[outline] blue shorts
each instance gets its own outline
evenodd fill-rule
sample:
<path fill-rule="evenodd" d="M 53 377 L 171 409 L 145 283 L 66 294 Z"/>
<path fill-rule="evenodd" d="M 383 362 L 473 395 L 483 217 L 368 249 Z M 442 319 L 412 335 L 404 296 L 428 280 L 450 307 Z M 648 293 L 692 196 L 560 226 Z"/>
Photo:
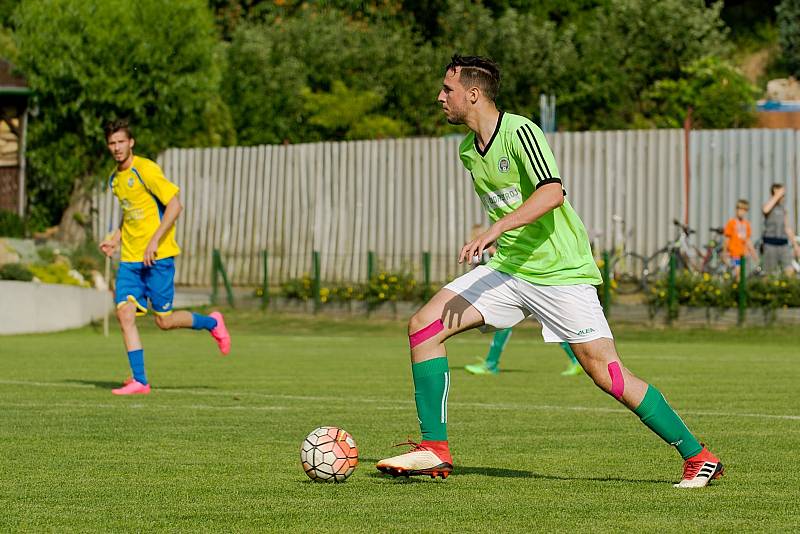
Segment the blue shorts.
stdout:
<path fill-rule="evenodd" d="M 738 258 L 731 258 L 731 265 L 734 267 L 739 267 L 741 264 L 741 257 L 736 257 Z"/>
<path fill-rule="evenodd" d="M 174 284 L 175 266 L 174 257 L 156 260 L 153 266 L 148 267 L 142 262 L 121 262 L 116 276 L 115 301 L 118 308 L 129 302 L 133 303 L 137 309 L 137 316 L 145 315 L 148 310 L 147 305 L 149 301 L 154 313 L 158 315 L 168 315 L 172 313 L 174 294 Z"/>

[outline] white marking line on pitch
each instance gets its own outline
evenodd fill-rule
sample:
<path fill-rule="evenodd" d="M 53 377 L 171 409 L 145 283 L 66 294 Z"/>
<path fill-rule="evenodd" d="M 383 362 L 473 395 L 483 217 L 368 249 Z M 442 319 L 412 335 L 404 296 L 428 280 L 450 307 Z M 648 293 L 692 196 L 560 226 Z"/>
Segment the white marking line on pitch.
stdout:
<path fill-rule="evenodd" d="M 361 397 L 355 398 L 289 395 L 281 394 L 268 394 L 256 392 L 214 391 L 168 388 L 157 388 L 157 393 L 170 393 L 184 395 L 228 397 L 243 397 L 308 401 L 342 402 L 342 401 L 393 405 L 402 404 L 413 404 L 413 401 L 392 399 L 368 398 Z M 450 402 L 450 406 L 503 410 L 580 411 L 606 413 L 627 413 L 628 409 L 595 407 L 552 405 L 464 402 Z M 764 414 L 757 413 L 717 412 L 686 410 L 680 410 L 682 414 L 705 416 L 734 417 L 788 420 L 800 420 L 800 415 Z M 96 389 L 96 386 L 85 384 L 0 380 L 0 385 L 11 385 L 92 389 Z"/>
<path fill-rule="evenodd" d="M 218 411 L 277 411 L 289 409 L 283 406 L 223 406 L 201 405 L 196 404 L 188 405 L 169 405 L 153 404 L 149 402 L 142 402 L 133 404 L 125 403 L 114 404 L 96 403 L 10 403 L 0 402 L 0 407 L 5 408 L 70 408 L 115 409 L 123 408 L 136 409 L 151 408 L 168 410 L 173 411 L 177 409 L 188 409 Z"/>

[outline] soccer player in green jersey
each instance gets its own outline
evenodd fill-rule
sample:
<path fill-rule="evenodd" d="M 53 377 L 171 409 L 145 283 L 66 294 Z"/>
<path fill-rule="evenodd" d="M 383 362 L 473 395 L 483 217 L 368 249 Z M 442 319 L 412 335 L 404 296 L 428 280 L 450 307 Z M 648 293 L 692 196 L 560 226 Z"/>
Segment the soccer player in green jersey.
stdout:
<path fill-rule="evenodd" d="M 682 479 L 675 487 L 688 488 L 702 487 L 723 474 L 722 462 L 697 440 L 655 387 L 640 379 L 622 364 L 594 286 L 602 283 L 582 221 L 566 199 L 561 178 L 553 155 L 541 130 L 527 118 L 497 110 L 495 102 L 500 80 L 499 66 L 486 58 L 454 56 L 447 67 L 438 100 L 450 124 L 464 124 L 471 130 L 460 146 L 460 155 L 492 223 L 486 231 L 462 247 L 458 262 L 469 261 L 495 241 L 499 247 L 491 261 L 470 271 L 444 287 L 410 319 L 408 327 L 415 400 L 423 440 L 409 452 L 379 461 L 376 468 L 393 476 L 448 476 L 453 466 L 447 435 L 447 405 L 450 377 L 444 341 L 454 335 L 473 328 L 496 329 L 510 328 L 531 314 L 542 323 L 544 341 L 569 343 L 586 373 L 595 384 L 637 415 L 650 429 L 679 452 L 684 461 Z"/>
<path fill-rule="evenodd" d="M 510 339 L 513 329 L 507 328 L 496 331 L 490 344 L 489 351 L 485 358 L 481 358 L 479 363 L 465 365 L 465 370 L 471 374 L 478 375 L 494 375 L 500 372 L 499 362 L 503 352 Z M 560 342 L 559 344 L 562 349 L 567 355 L 570 361 L 567 369 L 560 373 L 563 376 L 576 376 L 582 374 L 583 370 L 568 342 Z"/>

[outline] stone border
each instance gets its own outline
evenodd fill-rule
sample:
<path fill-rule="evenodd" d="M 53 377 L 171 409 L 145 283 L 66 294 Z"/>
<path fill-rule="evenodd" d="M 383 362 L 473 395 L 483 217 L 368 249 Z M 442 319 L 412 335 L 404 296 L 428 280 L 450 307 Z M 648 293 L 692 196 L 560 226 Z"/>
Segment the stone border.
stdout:
<path fill-rule="evenodd" d="M 113 298 L 110 292 L 76 286 L 1 280 L 0 285 L 0 335 L 7 334 L 38 333 L 60 331 L 84 326 L 95 320 L 101 320 L 105 314 L 113 312 Z"/>

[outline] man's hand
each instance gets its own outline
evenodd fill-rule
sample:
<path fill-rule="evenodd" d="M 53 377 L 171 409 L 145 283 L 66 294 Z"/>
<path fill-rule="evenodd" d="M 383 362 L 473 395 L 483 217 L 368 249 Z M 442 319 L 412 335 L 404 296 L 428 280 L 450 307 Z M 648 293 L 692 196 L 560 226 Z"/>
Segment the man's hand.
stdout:
<path fill-rule="evenodd" d="M 111 257 L 113 256 L 119 246 L 120 240 L 120 236 L 119 232 L 115 232 L 115 233 L 107 235 L 103 241 L 99 246 L 100 249 L 106 256 Z"/>
<path fill-rule="evenodd" d="M 463 263 L 465 261 L 471 262 L 474 256 L 480 257 L 484 250 L 488 248 L 500 237 L 501 233 L 492 225 L 489 229 L 479 235 L 473 240 L 464 245 L 461 250 L 458 261 L 459 263 Z"/>
<path fill-rule="evenodd" d="M 154 239 L 151 239 L 146 248 L 144 253 L 144 257 L 143 261 L 144 265 L 149 267 L 153 265 L 157 258 L 158 240 Z"/>

